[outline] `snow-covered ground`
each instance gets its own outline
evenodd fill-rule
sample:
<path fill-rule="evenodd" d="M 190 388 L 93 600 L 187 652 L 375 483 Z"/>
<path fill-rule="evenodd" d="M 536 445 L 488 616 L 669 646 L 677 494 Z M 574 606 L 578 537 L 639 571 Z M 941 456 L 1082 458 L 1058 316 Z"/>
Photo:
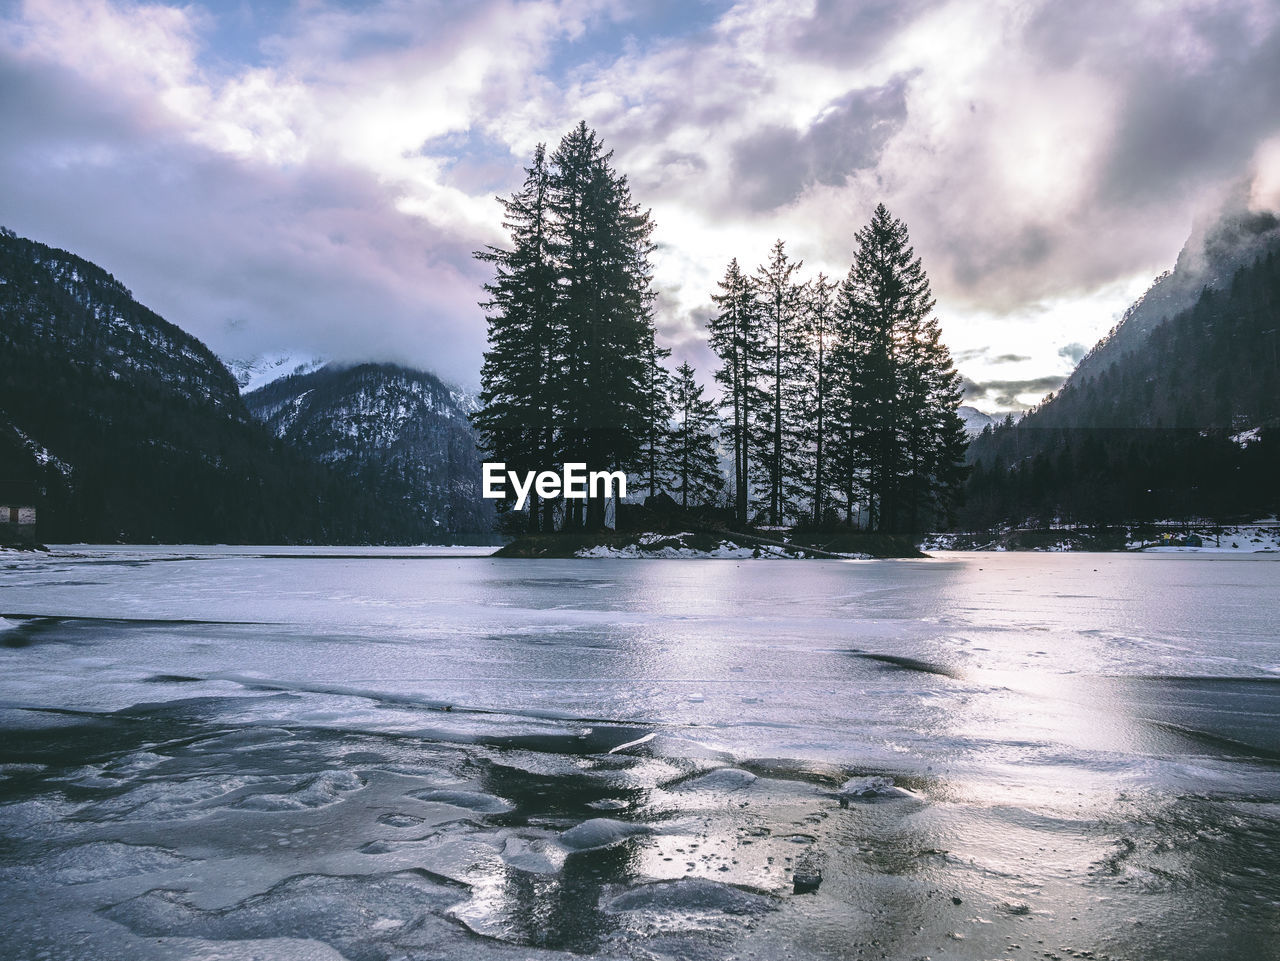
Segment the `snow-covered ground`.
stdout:
<path fill-rule="evenodd" d="M 647 533 L 639 535 L 633 544 L 618 547 L 601 545 L 576 551 L 577 558 L 656 559 L 694 558 L 743 559 L 803 559 L 814 555 L 801 547 L 790 548 L 767 544 L 754 547 L 742 546 L 723 538 L 716 546 L 709 548 L 691 546 L 689 542 L 701 537 L 689 531 L 674 534 L 660 533 Z M 848 554 L 843 556 L 849 559 L 866 559 L 871 555 L 861 554 Z"/>
<path fill-rule="evenodd" d="M 1124 550 L 1157 553 L 1272 553 L 1280 551 L 1280 527 L 1272 517 L 1249 524 L 1220 526 L 1160 524 L 1161 534 L 1140 537 L 1132 531 L 1126 539 L 1099 548 L 1096 533 L 1087 528 L 1061 528 L 1056 540 L 1043 530 L 1016 531 L 980 536 L 967 533 L 937 533 L 928 535 L 921 541 L 920 549 L 929 552 L 980 550 L 1003 552 L 1011 549 L 1053 553 L 1058 552 L 1096 551 L 1102 549 Z M 1022 533 L 1035 535 L 1034 546 L 1029 548 L 1017 544 Z"/>
<path fill-rule="evenodd" d="M 1241 525 L 1221 527 L 1190 527 L 1186 533 L 1174 536 L 1169 544 L 1158 541 L 1131 541 L 1129 547 L 1147 552 L 1255 553 L 1280 551 L 1280 527 L 1269 525 Z M 1198 545 L 1187 543 L 1187 537 L 1192 534 L 1201 541 Z"/>

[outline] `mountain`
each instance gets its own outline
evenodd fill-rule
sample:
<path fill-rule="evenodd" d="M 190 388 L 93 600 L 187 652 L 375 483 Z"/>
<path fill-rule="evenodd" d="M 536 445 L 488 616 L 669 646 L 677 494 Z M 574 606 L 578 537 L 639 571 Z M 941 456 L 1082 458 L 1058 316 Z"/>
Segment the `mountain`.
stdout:
<path fill-rule="evenodd" d="M 1126 313 L 1125 320 L 1082 361 L 1062 389 L 1025 415 L 1017 425 L 985 429 L 970 445 L 971 470 L 964 521 L 973 528 L 1004 522 L 1074 520 L 1100 524 L 1199 517 L 1223 519 L 1271 514 L 1280 506 L 1280 240 L 1280 225 L 1272 215 L 1241 216 L 1230 212 L 1217 223 L 1193 235 L 1174 268 Z"/>
<path fill-rule="evenodd" d="M 34 362 L 46 362 L 53 353 L 69 374 L 81 377 L 104 376 L 123 388 L 165 394 L 188 403 L 201 405 L 233 421 L 249 422 L 234 379 L 203 343 L 135 301 L 127 288 L 103 269 L 70 253 L 18 237 L 11 231 L 0 227 L 0 333 L 7 350 L 6 368 L 16 367 L 14 353 Z"/>
<path fill-rule="evenodd" d="M 241 393 L 249 393 L 285 376 L 308 373 L 322 368 L 328 361 L 313 355 L 286 351 L 280 351 L 248 358 L 221 358 L 224 364 L 236 380 Z"/>
<path fill-rule="evenodd" d="M 1221 290 L 1229 286 L 1236 272 L 1270 251 L 1280 249 L 1280 221 L 1273 213 L 1250 211 L 1243 198 L 1233 198 L 1217 217 L 1197 224 L 1178 256 L 1174 268 L 1160 275 L 1140 298 L 1127 309 L 1120 322 L 1082 359 L 1068 379 L 1067 384 L 1076 385 L 1100 374 L 1126 354 L 1141 348 L 1152 331 L 1170 318 L 1194 305 L 1204 289 Z"/>
<path fill-rule="evenodd" d="M 203 343 L 134 300 L 129 290 L 103 269 L 79 257 L 0 229 L 0 482 L 9 497 L 34 501 L 39 510 L 38 536 L 45 541 L 274 542 L 419 542 L 440 537 L 440 526 L 401 500 L 385 500 L 340 466 L 319 462 L 280 440 L 254 419 L 242 400 L 236 380 Z"/>
<path fill-rule="evenodd" d="M 956 409 L 963 423 L 966 434 L 971 438 L 977 436 L 987 427 L 1000 423 L 997 419 L 973 407 L 967 405 L 963 405 Z"/>
<path fill-rule="evenodd" d="M 491 504 L 480 496 L 481 461 L 469 415 L 476 409 L 474 398 L 446 385 L 431 373 L 390 364 L 330 365 L 314 371 L 285 376 L 243 396 L 247 406 L 277 437 L 314 460 L 339 468 L 355 477 L 383 501 L 400 505 L 421 518 L 428 528 L 443 533 L 490 531 L 495 520 Z"/>

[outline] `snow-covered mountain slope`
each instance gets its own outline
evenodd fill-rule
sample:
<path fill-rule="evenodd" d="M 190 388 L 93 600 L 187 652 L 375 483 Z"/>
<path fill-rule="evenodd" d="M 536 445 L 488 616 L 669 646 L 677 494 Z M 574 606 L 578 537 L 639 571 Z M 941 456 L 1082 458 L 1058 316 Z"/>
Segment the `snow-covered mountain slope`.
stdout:
<path fill-rule="evenodd" d="M 407 505 L 440 531 L 474 532 L 491 529 L 493 517 L 491 504 L 481 498 L 481 461 L 469 415 L 474 409 L 474 398 L 443 383 L 431 373 L 389 364 L 364 364 L 350 367 L 329 365 L 317 371 L 283 377 L 243 397 L 253 414 L 283 440 L 318 461 L 339 466 L 377 488 L 382 496 Z"/>
<path fill-rule="evenodd" d="M 309 353 L 292 351 L 276 351 L 247 358 L 222 358 L 223 362 L 235 378 L 242 393 L 250 393 L 286 376 L 310 373 L 323 368 L 328 361 L 324 358 Z"/>
<path fill-rule="evenodd" d="M 971 406 L 961 405 L 957 411 L 964 425 L 965 431 L 969 437 L 973 437 L 981 433 L 984 428 L 997 423 L 997 419 Z"/>
<path fill-rule="evenodd" d="M 389 499 L 381 493 L 386 484 L 352 476 L 347 464 L 325 465 L 277 439 L 251 415 L 230 372 L 203 343 L 134 300 L 129 291 L 105 270 L 75 255 L 0 230 L 0 479 L 38 508 L 37 536 L 45 541 L 208 543 L 417 543 L 439 539 L 442 531 L 402 496 Z"/>
<path fill-rule="evenodd" d="M 19 484 L 39 509 L 38 536 L 45 540 L 259 541 L 322 537 L 328 522 L 307 492 L 330 483 L 310 477 L 321 470 L 286 452 L 252 419 L 229 372 L 203 343 L 134 300 L 128 289 L 102 268 L 67 252 L 0 230 L 0 478 Z"/>

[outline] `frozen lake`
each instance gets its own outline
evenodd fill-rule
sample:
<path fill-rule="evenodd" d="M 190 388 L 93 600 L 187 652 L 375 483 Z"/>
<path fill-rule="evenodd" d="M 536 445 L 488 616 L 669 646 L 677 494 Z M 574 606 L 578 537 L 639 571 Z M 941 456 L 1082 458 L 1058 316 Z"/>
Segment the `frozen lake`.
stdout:
<path fill-rule="evenodd" d="M 946 554 L 925 561 L 501 560 L 458 551 L 121 548 L 61 548 L 48 555 L 0 554 L 0 958 L 266 959 L 835 958 L 1280 959 L 1280 555 Z"/>

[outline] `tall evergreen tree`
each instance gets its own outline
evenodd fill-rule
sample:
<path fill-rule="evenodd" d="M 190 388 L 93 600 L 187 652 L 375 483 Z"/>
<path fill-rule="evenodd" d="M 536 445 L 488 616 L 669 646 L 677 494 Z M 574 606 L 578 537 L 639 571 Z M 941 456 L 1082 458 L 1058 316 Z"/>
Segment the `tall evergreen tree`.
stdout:
<path fill-rule="evenodd" d="M 724 486 L 716 448 L 717 438 L 715 404 L 703 398 L 703 389 L 696 381 L 693 368 L 686 362 L 677 369 L 672 393 L 675 421 L 671 436 L 671 469 L 682 507 L 707 505 L 715 499 Z"/>
<path fill-rule="evenodd" d="M 557 271 L 550 200 L 550 173 L 543 145 L 538 144 L 522 188 L 507 199 L 498 198 L 504 209 L 504 225 L 513 239 L 511 249 L 488 246 L 474 256 L 494 266 L 495 279 L 484 287 L 490 298 L 481 304 L 487 311 L 488 342 L 481 373 L 481 409 L 472 417 L 485 452 L 517 471 L 540 470 L 558 462 L 554 428 L 558 417 L 557 398 L 565 393 L 556 376 L 560 371 L 559 358 L 563 348 L 563 329 L 557 314 Z M 529 514 L 529 528 L 536 531 L 540 525 L 537 498 L 533 494 Z M 500 512 L 510 509 L 513 495 L 498 504 Z M 548 530 L 551 526 L 551 510 L 548 504 L 543 520 Z"/>
<path fill-rule="evenodd" d="M 628 470 L 637 464 L 650 421 L 653 332 L 650 258 L 652 222 L 633 200 L 625 177 L 618 174 L 597 135 L 582 122 L 565 136 L 549 159 L 540 145 L 522 189 L 503 203 L 511 249 L 490 247 L 476 255 L 495 266 L 495 280 L 486 286 L 489 347 L 482 372 L 482 408 L 475 417 L 486 451 L 515 470 L 553 469 L 569 461 L 586 463 L 591 470 Z M 567 526 L 603 526 L 606 513 L 602 498 L 573 501 L 564 513 Z M 551 529 L 555 514 L 549 502 L 542 510 L 541 527 Z M 539 525 L 535 507 L 530 527 Z"/>
<path fill-rule="evenodd" d="M 798 471 L 795 456 L 803 426 L 792 388 L 796 382 L 802 348 L 800 326 L 801 286 L 792 278 L 803 263 L 788 258 L 783 240 L 777 240 L 772 250 L 769 262 L 759 267 L 752 281 L 762 314 L 763 354 L 758 379 L 764 394 L 764 403 L 758 406 L 754 424 L 755 444 L 759 450 L 758 477 L 765 499 L 764 508 L 770 525 L 780 525 L 795 510 L 789 494 Z"/>
<path fill-rule="evenodd" d="M 840 426 L 837 457 L 850 523 L 856 497 L 866 501 L 868 525 L 873 530 L 919 529 L 927 505 L 944 506 L 952 501 L 958 481 L 961 427 L 955 410 L 959 400 L 958 380 L 945 347 L 941 345 L 928 279 L 909 242 L 906 226 L 879 204 L 869 223 L 855 235 L 855 260 L 841 287 L 836 308 L 837 345 L 835 361 Z"/>
<path fill-rule="evenodd" d="M 903 326 L 898 344 L 901 390 L 901 433 L 903 445 L 903 474 L 896 502 L 900 512 L 896 526 L 913 533 L 937 518 L 947 523 L 954 519 L 956 504 L 965 473 L 963 463 L 967 442 L 963 421 L 957 411 L 962 394 L 959 375 L 953 367 L 949 351 L 941 341 L 937 317 L 931 312 L 911 316 Z"/>
<path fill-rule="evenodd" d="M 843 508 L 847 527 L 855 526 L 855 514 L 860 521 L 863 507 L 868 496 L 868 428 L 871 387 L 866 378 L 869 337 L 863 326 L 863 315 L 857 310 L 851 281 L 847 276 L 838 287 L 833 323 L 834 335 L 830 388 L 831 414 L 827 443 L 833 492 Z"/>
<path fill-rule="evenodd" d="M 821 524 L 825 513 L 832 503 L 829 492 L 834 476 L 831 466 L 831 436 L 835 422 L 832 382 L 835 338 L 835 294 L 837 285 L 820 272 L 815 279 L 805 286 L 802 319 L 802 348 L 799 354 L 802 364 L 797 383 L 800 397 L 798 405 L 804 419 L 802 432 L 804 463 L 797 482 L 801 487 L 808 480 L 807 495 L 813 524 Z"/>
<path fill-rule="evenodd" d="M 644 491 L 652 496 L 672 485 L 672 476 L 669 454 L 671 423 L 674 413 L 672 394 L 674 384 L 672 374 L 662 362 L 670 357 L 671 351 L 651 340 L 646 361 L 645 390 L 645 408 L 646 426 L 635 471 L 641 479 Z"/>
<path fill-rule="evenodd" d="M 636 462 L 646 430 L 646 362 L 654 337 L 650 262 L 652 222 L 633 200 L 625 177 L 613 171 L 611 154 L 583 121 L 562 140 L 552 158 L 550 193 L 556 224 L 554 248 L 559 280 L 558 318 L 564 333 L 563 380 L 558 399 L 563 427 L 562 460 L 584 462 L 592 469 L 626 470 Z M 605 504 L 594 497 L 586 502 L 571 501 L 571 524 L 603 527 Z"/>
<path fill-rule="evenodd" d="M 721 404 L 727 419 L 725 433 L 733 449 L 733 473 L 734 517 L 738 524 L 747 524 L 750 505 L 750 482 L 753 448 L 750 429 L 757 406 L 762 400 L 757 377 L 763 351 L 760 310 L 750 281 L 742 272 L 735 257 L 727 267 L 724 276 L 718 283 L 720 293 L 711 295 L 718 312 L 709 322 L 709 344 L 722 362 L 714 377 L 722 387 Z"/>

